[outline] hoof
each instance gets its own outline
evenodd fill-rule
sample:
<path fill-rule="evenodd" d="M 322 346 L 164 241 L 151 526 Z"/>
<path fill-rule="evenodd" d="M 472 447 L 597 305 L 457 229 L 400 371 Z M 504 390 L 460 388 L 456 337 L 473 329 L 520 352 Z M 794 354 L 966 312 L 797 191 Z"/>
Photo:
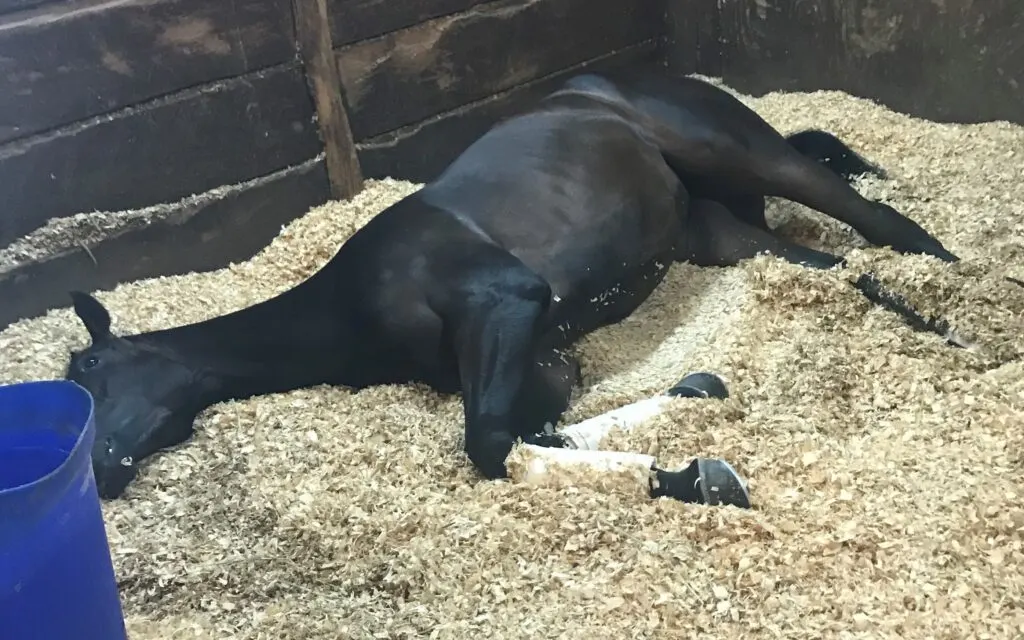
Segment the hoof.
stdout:
<path fill-rule="evenodd" d="M 749 509 L 751 505 L 748 490 L 746 484 L 731 465 L 722 459 L 698 458 L 695 462 L 698 466 L 700 490 L 705 505 L 730 505 L 745 509 Z"/>
<path fill-rule="evenodd" d="M 748 510 L 751 506 L 747 485 L 728 463 L 719 459 L 697 458 L 685 469 L 677 471 L 668 471 L 655 468 L 657 484 L 652 484 L 651 497 L 668 497 L 688 503 L 704 504 L 711 506 L 734 506 Z"/>
<path fill-rule="evenodd" d="M 729 392 L 723 379 L 718 375 L 707 372 L 696 372 L 687 375 L 667 391 L 667 395 L 675 397 L 685 397 L 725 399 L 729 397 Z"/>

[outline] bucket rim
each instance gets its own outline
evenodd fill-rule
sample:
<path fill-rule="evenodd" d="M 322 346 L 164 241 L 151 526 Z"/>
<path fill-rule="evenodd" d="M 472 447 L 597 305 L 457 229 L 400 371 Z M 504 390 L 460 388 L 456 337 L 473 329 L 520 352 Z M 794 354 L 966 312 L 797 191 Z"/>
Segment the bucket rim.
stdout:
<path fill-rule="evenodd" d="M 91 393 L 81 385 L 73 381 L 64 379 L 46 379 L 0 384 L 0 390 L 4 389 L 48 386 L 58 388 L 72 390 L 87 401 L 87 410 L 84 426 L 71 449 L 60 464 L 48 473 L 29 482 L 14 486 L 0 489 L 0 498 L 23 492 L 44 484 L 63 471 L 70 461 L 74 459 L 84 445 L 90 426 L 94 419 L 95 402 Z"/>

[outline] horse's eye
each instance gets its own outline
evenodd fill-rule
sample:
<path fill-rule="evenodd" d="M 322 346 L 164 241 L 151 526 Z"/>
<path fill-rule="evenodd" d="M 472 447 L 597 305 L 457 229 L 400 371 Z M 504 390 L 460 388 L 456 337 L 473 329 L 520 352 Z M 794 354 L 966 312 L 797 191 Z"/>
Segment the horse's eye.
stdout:
<path fill-rule="evenodd" d="M 81 366 L 83 370 L 87 370 L 92 368 L 99 364 L 99 358 L 93 355 L 92 355 L 85 358 L 82 362 Z"/>

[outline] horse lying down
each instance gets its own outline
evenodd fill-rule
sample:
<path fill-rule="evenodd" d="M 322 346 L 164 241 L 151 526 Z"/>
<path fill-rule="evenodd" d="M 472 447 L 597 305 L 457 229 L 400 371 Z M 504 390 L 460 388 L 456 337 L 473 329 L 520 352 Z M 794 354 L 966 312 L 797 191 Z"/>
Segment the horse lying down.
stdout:
<path fill-rule="evenodd" d="M 577 360 L 565 351 L 582 336 L 628 317 L 660 283 L 674 260 L 710 267 L 732 265 L 765 252 L 810 268 L 827 269 L 843 263 L 843 258 L 797 245 L 775 235 L 765 221 L 765 196 L 785 197 L 849 224 L 872 244 L 953 261 L 959 260 L 916 223 L 885 204 L 864 199 L 849 183 L 858 173 L 884 174 L 830 133 L 814 130 L 784 137 L 728 92 L 694 78 L 675 78 L 654 71 L 576 76 L 525 112 L 493 127 L 464 151 L 432 182 L 382 211 L 347 240 L 323 268 L 293 288 L 254 306 L 190 325 L 120 337 L 111 334 L 109 312 L 91 295 L 72 293 L 74 308 L 92 338 L 89 347 L 71 354 L 66 377 L 87 388 L 95 398 L 98 435 L 92 456 L 99 491 L 106 499 L 120 497 L 148 456 L 189 439 L 197 413 L 215 403 L 323 384 L 351 387 L 421 382 L 442 393 L 462 393 L 465 420 L 464 449 L 475 468 L 488 479 L 508 478 L 506 460 L 515 443 L 551 449 L 572 447 L 568 437 L 544 429 L 558 423 L 581 376 Z M 707 498 L 694 491 L 694 473 L 736 484 L 735 474 L 714 461 L 698 461 L 695 467 L 677 472 L 654 468 L 651 495 L 668 494 L 689 502 Z M 870 299 L 900 314 L 916 328 L 944 333 L 944 324 L 924 318 L 867 274 L 854 284 Z M 745 506 L 747 493 L 734 487 L 721 502 Z"/>

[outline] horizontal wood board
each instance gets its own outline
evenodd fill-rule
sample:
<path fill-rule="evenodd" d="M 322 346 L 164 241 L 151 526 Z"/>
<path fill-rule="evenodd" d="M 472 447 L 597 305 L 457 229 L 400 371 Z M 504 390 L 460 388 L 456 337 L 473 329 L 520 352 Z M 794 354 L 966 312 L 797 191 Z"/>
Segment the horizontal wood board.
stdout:
<path fill-rule="evenodd" d="M 375 37 L 435 18 L 460 12 L 478 4 L 482 4 L 487 0 L 328 0 L 329 23 L 333 42 L 336 47 Z"/>
<path fill-rule="evenodd" d="M 96 210 L 118 211 L 173 201 L 217 187 L 256 178 L 315 157 L 321 149 L 311 99 L 299 64 L 293 63 L 223 81 L 147 104 L 65 128 L 53 134 L 0 146 L 0 182 L 7 192 L 5 209 L 0 217 L 0 247 L 44 224 L 48 219 Z"/>
<path fill-rule="evenodd" d="M 215 270 L 252 257 L 277 236 L 282 226 L 329 199 L 329 186 L 323 160 L 313 159 L 259 180 L 243 189 L 231 189 L 198 205 L 181 205 L 164 220 L 109 238 L 86 249 L 79 249 L 0 273 L 0 329 L 20 319 L 39 315 L 52 308 L 69 306 L 69 290 L 110 290 L 120 283 L 154 277 Z"/>
<path fill-rule="evenodd" d="M 54 4 L 68 0 L 0 0 L 0 15 L 14 12 L 46 4 Z"/>
<path fill-rule="evenodd" d="M 568 78 L 576 74 L 639 65 L 658 64 L 659 53 L 656 40 L 649 40 L 594 59 L 456 109 L 431 119 L 358 143 L 357 148 L 365 176 L 374 178 L 393 177 L 418 182 L 426 182 L 434 178 L 466 148 L 496 123 L 521 111 L 554 90 Z"/>
<path fill-rule="evenodd" d="M 338 62 L 354 137 L 363 140 L 408 125 L 604 54 L 660 35 L 664 30 L 664 1 L 624 2 L 617 0 L 501 0 L 477 5 L 467 11 L 426 22 L 337 50 Z"/>
<path fill-rule="evenodd" d="M 876 0 L 765 0 L 754 4 L 731 0 L 720 3 L 721 72 L 725 81 L 739 90 L 757 95 L 774 90 L 836 89 L 877 100 L 896 110 L 935 121 L 968 122 L 1003 120 L 1024 124 L 1024 9 L 1019 0 L 938 0 L 930 2 L 893 3 Z"/>
<path fill-rule="evenodd" d="M 160 222 L 110 238 L 85 251 L 76 251 L 25 265 L 0 276 L 0 299 L 20 301 L 0 314 L 0 325 L 64 304 L 68 288 L 103 289 L 127 280 L 216 268 L 250 256 L 274 236 L 252 241 L 267 229 L 281 227 L 274 215 L 298 216 L 330 194 L 323 160 L 314 169 L 279 171 L 322 152 L 308 86 L 299 62 L 275 63 L 295 56 L 289 0 L 237 0 L 232 20 L 248 6 L 259 18 L 221 33 L 229 47 L 200 51 L 222 66 L 172 62 L 161 84 L 143 88 L 102 79 L 124 71 L 109 50 L 93 49 L 90 54 L 98 63 L 59 72 L 96 73 L 103 101 L 46 116 L 75 121 L 54 129 L 38 118 L 34 134 L 20 138 L 33 127 L 24 120 L 4 130 L 4 108 L 15 109 L 0 99 L 0 164 L 0 181 L 12 186 L 8 209 L 0 219 L 0 246 L 43 225 L 48 219 L 86 211 L 140 208 L 213 189 L 224 196 L 209 200 L 184 224 Z M 331 6 L 351 4 L 367 19 L 350 37 L 361 38 L 378 28 L 401 30 L 335 51 L 338 64 L 379 49 L 386 40 L 400 49 L 424 36 L 435 41 L 423 51 L 441 64 L 452 85 L 440 86 L 434 69 L 424 68 L 419 76 L 400 64 L 392 70 L 404 75 L 379 87 L 381 68 L 368 69 L 370 96 L 360 107 L 393 112 L 357 133 L 370 143 L 358 154 L 373 175 L 428 180 L 495 122 L 544 94 L 572 72 L 624 63 L 652 53 L 663 26 L 655 4 L 622 5 L 604 0 L 502 0 L 488 3 L 468 0 L 425 0 L 403 14 L 371 1 L 328 0 Z M 186 6 L 191 0 L 117 0 L 106 2 L 55 2 L 0 18 L 0 64 L 4 64 L 3 47 L 34 31 L 37 45 L 65 22 L 96 20 L 100 34 L 107 18 L 131 22 L 130 12 L 147 8 L 151 39 L 160 20 Z M 217 18 L 183 26 L 180 37 L 219 38 Z M 23 65 L 24 75 L 36 82 L 20 96 L 43 103 L 49 82 Z M 243 193 L 218 188 L 266 174 L 274 175 Z M 276 28 L 268 18 L 275 7 L 289 10 Z M 254 49 L 249 51 L 245 24 L 253 25 Z M 149 80 L 160 73 L 133 66 Z M 306 194 L 285 197 L 293 187 Z M 142 51 L 133 58 L 133 65 L 146 58 Z M 267 226 L 249 216 L 266 216 Z M 380 134 L 398 134 L 387 142 Z"/>
<path fill-rule="evenodd" d="M 109 112 L 202 83 L 237 76 L 294 59 L 295 51 L 290 0 L 240 0 L 211 2 L 204 0 L 108 0 L 101 2 L 62 2 L 0 18 L 0 142 L 15 139 Z"/>

